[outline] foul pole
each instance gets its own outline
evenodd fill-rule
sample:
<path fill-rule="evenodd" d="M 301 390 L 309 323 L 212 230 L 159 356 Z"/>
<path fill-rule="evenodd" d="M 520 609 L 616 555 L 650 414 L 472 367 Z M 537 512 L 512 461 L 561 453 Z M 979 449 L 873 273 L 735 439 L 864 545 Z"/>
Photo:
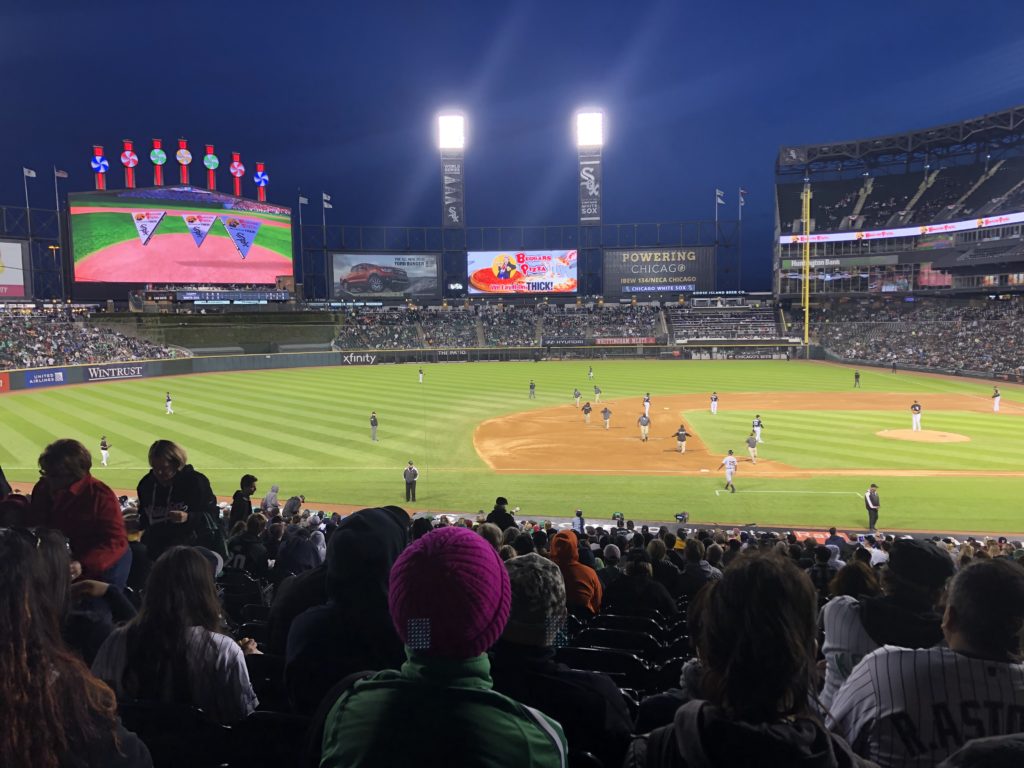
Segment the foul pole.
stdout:
<path fill-rule="evenodd" d="M 810 292 L 809 288 L 810 282 L 810 238 L 811 204 L 812 194 L 810 182 L 805 181 L 801 196 L 802 202 L 802 231 L 803 237 L 802 262 L 802 300 L 803 312 L 805 357 L 809 357 L 809 302 Z"/>

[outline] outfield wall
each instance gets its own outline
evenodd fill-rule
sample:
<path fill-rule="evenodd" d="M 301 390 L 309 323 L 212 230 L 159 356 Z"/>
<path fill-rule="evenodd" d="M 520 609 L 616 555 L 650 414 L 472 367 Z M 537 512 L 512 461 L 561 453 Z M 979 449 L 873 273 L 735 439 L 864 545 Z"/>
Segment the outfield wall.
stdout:
<path fill-rule="evenodd" d="M 37 389 L 102 382 L 195 374 L 331 366 L 359 366 L 400 363 L 527 361 L 570 359 L 789 359 L 798 348 L 779 345 L 733 342 L 703 346 L 692 344 L 683 349 L 675 345 L 641 344 L 629 345 L 461 348 L 384 350 L 345 350 L 326 352 L 218 355 L 162 360 L 150 360 L 82 365 L 70 365 L 0 372 L 0 394 L 10 391 Z"/>

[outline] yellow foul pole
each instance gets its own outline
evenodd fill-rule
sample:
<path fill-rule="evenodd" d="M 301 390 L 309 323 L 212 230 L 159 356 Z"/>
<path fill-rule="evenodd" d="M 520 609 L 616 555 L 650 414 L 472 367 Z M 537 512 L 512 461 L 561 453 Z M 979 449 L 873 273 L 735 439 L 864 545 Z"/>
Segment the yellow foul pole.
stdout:
<path fill-rule="evenodd" d="M 806 181 L 801 195 L 802 203 L 802 233 L 805 237 L 803 241 L 802 257 L 802 272 L 803 276 L 802 287 L 803 324 L 805 353 L 809 355 L 809 329 L 810 265 L 810 239 L 811 203 L 812 193 L 810 183 Z"/>

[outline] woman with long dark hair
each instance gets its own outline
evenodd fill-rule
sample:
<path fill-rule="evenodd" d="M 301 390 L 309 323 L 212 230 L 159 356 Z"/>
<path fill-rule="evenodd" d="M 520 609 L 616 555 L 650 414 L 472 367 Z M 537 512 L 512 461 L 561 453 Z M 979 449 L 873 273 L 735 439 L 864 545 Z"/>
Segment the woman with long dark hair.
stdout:
<path fill-rule="evenodd" d="M 220 634 L 221 610 L 209 561 L 194 548 L 172 547 L 159 558 L 152 569 L 139 613 L 129 624 L 114 631 L 102 646 L 93 664 L 93 671 L 110 685 L 121 699 L 140 699 L 196 705 L 216 722 L 234 722 L 245 718 L 259 705 L 249 679 L 242 648 L 226 635 Z"/>
<path fill-rule="evenodd" d="M 858 758 L 844 741 L 826 730 L 813 705 L 816 688 L 815 647 L 817 596 L 811 581 L 790 559 L 769 553 L 735 559 L 721 579 L 708 584 L 697 642 L 698 655 L 705 668 L 699 691 L 705 698 L 691 700 L 677 710 L 673 725 L 659 728 L 633 741 L 625 765 L 632 767 L 676 768 L 698 765 L 713 768 L 747 765 L 799 766 L 808 765 L 844 768 L 874 765 Z"/>
<path fill-rule="evenodd" d="M 8 768 L 143 768 L 153 766 L 147 749 L 137 737 L 123 728 L 117 718 L 115 695 L 105 684 L 93 676 L 83 662 L 61 643 L 57 615 L 43 586 L 44 576 L 34 533 L 0 529 L 0 724 L 0 765 Z"/>

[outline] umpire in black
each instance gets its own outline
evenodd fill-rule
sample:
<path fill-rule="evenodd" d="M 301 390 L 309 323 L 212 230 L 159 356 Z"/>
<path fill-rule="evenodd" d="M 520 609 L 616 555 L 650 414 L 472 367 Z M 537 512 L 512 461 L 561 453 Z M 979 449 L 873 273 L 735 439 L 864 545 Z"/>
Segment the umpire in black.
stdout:
<path fill-rule="evenodd" d="M 405 482 L 405 489 L 406 501 L 416 501 L 416 486 L 419 473 L 412 460 L 409 460 L 408 465 L 405 469 L 403 475 Z"/>
<path fill-rule="evenodd" d="M 865 504 L 868 515 L 869 531 L 875 532 L 880 504 L 877 484 L 871 483 L 867 492 L 864 495 Z"/>

